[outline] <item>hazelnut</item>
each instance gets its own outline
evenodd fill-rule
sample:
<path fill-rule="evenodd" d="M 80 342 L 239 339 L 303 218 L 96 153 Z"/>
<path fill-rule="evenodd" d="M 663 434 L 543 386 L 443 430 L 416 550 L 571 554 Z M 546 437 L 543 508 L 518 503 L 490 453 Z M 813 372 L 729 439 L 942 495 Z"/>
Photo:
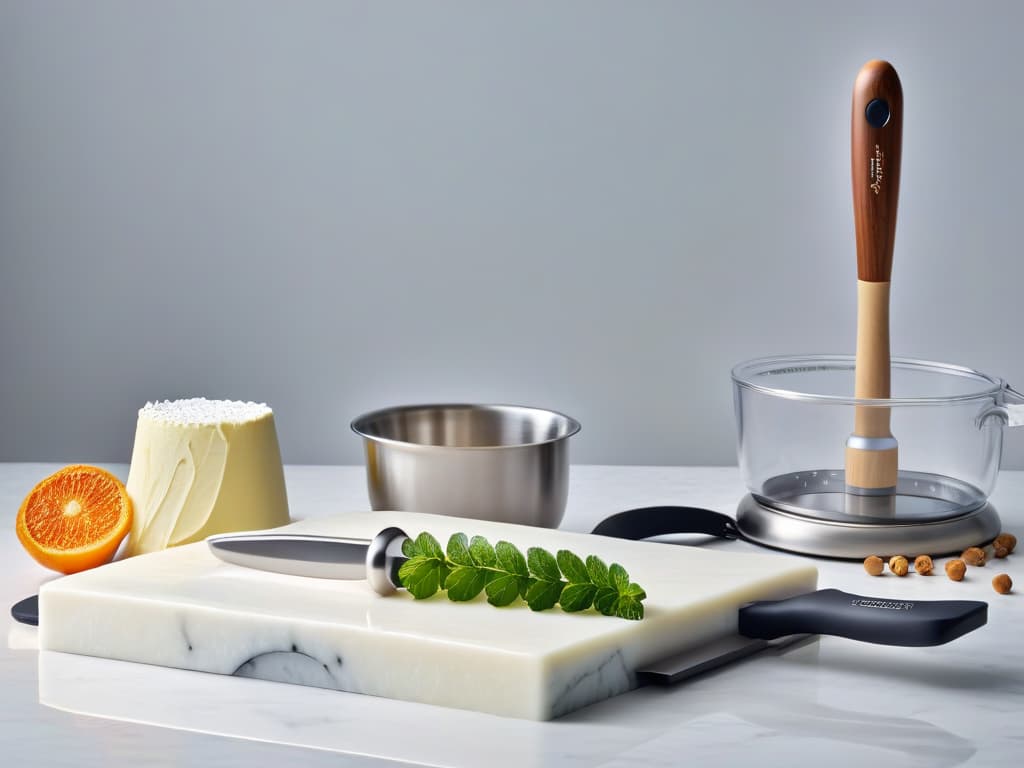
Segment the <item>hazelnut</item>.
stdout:
<path fill-rule="evenodd" d="M 863 565 L 864 568 L 867 573 L 872 576 L 881 576 L 884 570 L 884 561 L 879 557 L 875 555 L 871 555 L 864 560 Z"/>
<path fill-rule="evenodd" d="M 909 564 L 907 558 L 901 555 L 896 555 L 891 558 L 889 562 L 889 568 L 894 574 L 901 577 L 907 575 L 909 568 Z"/>
<path fill-rule="evenodd" d="M 1008 594 L 1012 589 L 1012 581 L 1008 574 L 1003 573 L 996 576 L 992 579 L 992 585 L 995 591 L 1000 594 Z"/>
<path fill-rule="evenodd" d="M 926 555 L 919 555 L 914 562 L 914 572 L 920 575 L 930 575 L 933 571 L 934 565 L 930 556 Z"/>
<path fill-rule="evenodd" d="M 976 567 L 983 567 L 985 564 L 986 558 L 984 550 L 978 547 L 970 547 L 961 554 L 961 559 L 968 565 Z"/>
<path fill-rule="evenodd" d="M 998 544 L 993 544 L 993 556 L 998 559 L 1004 558 L 1009 554 L 1009 550 L 1005 547 Z"/>
<path fill-rule="evenodd" d="M 1007 552 L 1007 554 L 1012 553 L 1016 545 L 1016 537 L 1012 534 L 1006 533 L 1002 533 L 994 540 L 993 545 L 996 547 L 1003 547 Z"/>
<path fill-rule="evenodd" d="M 946 562 L 945 569 L 947 576 L 954 581 L 962 581 L 966 571 L 966 565 L 963 560 L 957 559 Z"/>

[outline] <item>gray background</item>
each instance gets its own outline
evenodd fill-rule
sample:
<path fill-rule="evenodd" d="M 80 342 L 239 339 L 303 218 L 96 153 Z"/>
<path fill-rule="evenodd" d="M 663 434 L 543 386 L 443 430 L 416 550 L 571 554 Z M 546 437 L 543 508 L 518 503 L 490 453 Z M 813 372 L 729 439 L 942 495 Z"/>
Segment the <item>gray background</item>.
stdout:
<path fill-rule="evenodd" d="M 286 462 L 357 463 L 362 455 L 347 422 L 363 410 L 401 402 L 447 400 L 522 402 L 565 410 L 584 422 L 572 456 L 578 462 L 691 464 L 735 462 L 729 370 L 737 360 L 778 352 L 853 351 L 855 258 L 849 183 L 849 98 L 854 75 L 865 59 L 888 57 L 900 71 L 906 95 L 905 153 L 894 281 L 894 353 L 966 363 L 1024 385 L 1024 357 L 1019 352 L 1024 104 L 1024 3 L 676 2 L 14 2 L 0 2 L 0 460 L 124 461 L 130 454 L 136 409 L 147 400 L 199 395 L 267 401 L 275 410 Z M 1010 439 L 1006 466 L 1024 467 L 1024 440 Z"/>

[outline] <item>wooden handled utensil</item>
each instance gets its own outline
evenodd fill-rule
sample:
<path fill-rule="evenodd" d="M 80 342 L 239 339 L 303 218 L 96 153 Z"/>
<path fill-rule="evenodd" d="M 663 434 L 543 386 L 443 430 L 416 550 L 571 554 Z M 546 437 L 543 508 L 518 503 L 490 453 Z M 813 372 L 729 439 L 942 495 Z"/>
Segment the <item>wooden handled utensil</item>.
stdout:
<path fill-rule="evenodd" d="M 855 397 L 859 399 L 888 399 L 890 395 L 889 295 L 899 187 L 903 113 L 903 96 L 899 78 L 892 64 L 874 59 L 863 66 L 855 82 L 852 104 L 852 179 L 858 266 L 858 318 L 856 356 Z M 897 484 L 898 445 L 890 430 L 890 408 L 875 406 L 856 406 L 855 425 L 846 447 L 846 485 L 849 493 L 872 495 L 892 494 Z"/>

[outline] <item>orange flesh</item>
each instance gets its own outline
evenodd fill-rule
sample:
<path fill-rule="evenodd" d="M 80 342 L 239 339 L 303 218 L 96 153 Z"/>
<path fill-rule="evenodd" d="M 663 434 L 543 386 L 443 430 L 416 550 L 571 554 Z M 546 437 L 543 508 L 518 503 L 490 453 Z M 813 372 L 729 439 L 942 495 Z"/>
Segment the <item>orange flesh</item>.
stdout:
<path fill-rule="evenodd" d="M 131 504 L 123 484 L 114 476 L 102 469 L 83 465 L 74 465 L 63 469 L 40 482 L 26 497 L 19 511 L 16 526 L 18 537 L 30 555 L 47 567 L 66 573 L 77 572 L 109 561 L 129 529 L 131 521 Z"/>

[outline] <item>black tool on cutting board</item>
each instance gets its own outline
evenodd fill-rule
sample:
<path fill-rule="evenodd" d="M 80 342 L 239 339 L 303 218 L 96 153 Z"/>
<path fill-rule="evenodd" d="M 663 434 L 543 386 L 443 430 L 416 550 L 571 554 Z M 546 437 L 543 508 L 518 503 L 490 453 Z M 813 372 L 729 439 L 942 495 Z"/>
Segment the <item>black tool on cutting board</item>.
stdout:
<path fill-rule="evenodd" d="M 876 644 L 914 647 L 942 645 L 984 625 L 987 620 L 987 603 L 976 601 L 908 601 L 860 596 L 835 589 L 824 589 L 777 601 L 756 601 L 739 609 L 736 635 L 728 636 L 639 669 L 637 673 L 640 683 L 670 685 L 769 649 L 782 649 L 817 635 L 833 635 Z"/>
<path fill-rule="evenodd" d="M 14 605 L 11 610 L 12 617 L 19 622 L 27 625 L 38 626 L 38 596 L 34 595 L 21 600 Z"/>
<path fill-rule="evenodd" d="M 636 670 L 641 683 L 672 684 L 770 648 L 780 648 L 814 635 L 833 635 L 870 643 L 911 647 L 942 645 L 987 623 L 987 603 L 975 601 L 909 601 L 853 595 L 832 588 L 775 601 L 756 601 L 739 608 L 736 634 Z M 291 574 L 301 578 L 368 579 L 373 584 L 383 574 L 396 573 L 405 556 L 389 545 L 406 534 L 390 527 L 371 540 L 266 532 L 218 535 L 207 540 L 213 555 L 240 566 Z M 657 507 L 627 511 L 610 517 L 595 527 L 595 534 L 631 539 L 641 539 L 679 531 L 681 518 L 689 521 L 685 532 L 739 537 L 730 518 L 708 509 Z M 11 608 L 14 618 L 26 624 L 38 624 L 38 597 L 30 597 Z"/>
<path fill-rule="evenodd" d="M 876 644 L 917 647 L 945 644 L 987 623 L 987 603 L 979 601 L 909 601 L 861 596 L 834 589 L 825 589 L 778 601 L 759 601 L 740 608 L 738 620 L 738 636 L 666 660 L 637 671 L 641 682 L 671 684 L 767 649 L 784 647 L 813 635 L 833 635 Z M 731 517 L 708 509 L 678 506 L 656 506 L 629 510 L 607 517 L 593 529 L 592 534 L 634 540 L 673 534 L 702 534 L 728 539 L 746 539 Z"/>

